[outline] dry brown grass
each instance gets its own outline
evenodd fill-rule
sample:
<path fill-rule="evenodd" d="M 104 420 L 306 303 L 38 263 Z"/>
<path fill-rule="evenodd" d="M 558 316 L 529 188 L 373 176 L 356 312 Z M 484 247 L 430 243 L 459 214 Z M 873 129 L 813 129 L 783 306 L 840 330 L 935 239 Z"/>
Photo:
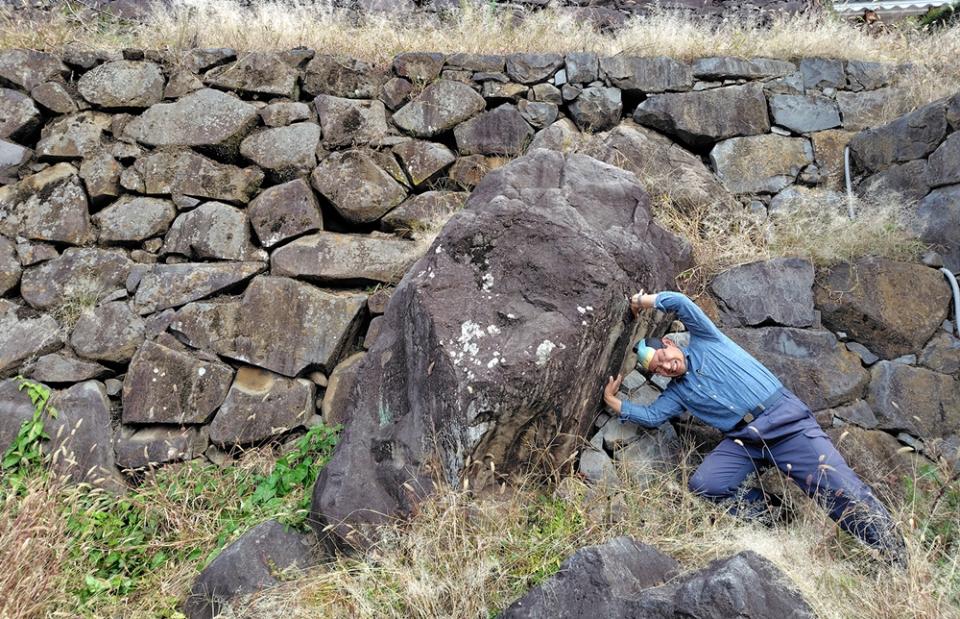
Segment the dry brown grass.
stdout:
<path fill-rule="evenodd" d="M 902 108 L 910 108 L 960 89 L 960 66 L 954 61 L 960 54 L 960 26 L 934 32 L 919 32 L 906 26 L 875 37 L 838 18 L 790 17 L 778 21 L 768 28 L 729 20 L 718 27 L 665 13 L 632 20 L 614 34 L 601 33 L 582 20 L 552 9 L 531 14 L 520 21 L 486 6 L 470 6 L 442 21 L 421 16 L 372 16 L 358 23 L 331 9 L 327 2 L 263 1 L 244 8 L 235 0 L 176 0 L 169 6 L 157 5 L 145 24 L 136 25 L 105 18 L 81 18 L 79 13 L 65 8 L 42 24 L 23 24 L 10 9 L 0 9 L 0 47 L 60 48 L 67 44 L 97 48 L 141 47 L 151 49 L 228 46 L 240 50 L 285 50 L 301 45 L 328 53 L 346 54 L 378 64 L 387 64 L 395 54 L 408 51 L 470 52 L 485 53 L 593 51 L 605 55 L 624 54 L 648 56 L 664 55 L 687 60 L 711 55 L 756 56 L 791 59 L 816 56 L 913 64 L 899 81 L 906 92 Z"/>
<path fill-rule="evenodd" d="M 692 466 L 654 476 L 647 484 L 632 483 L 621 473 L 621 491 L 599 492 L 572 478 L 563 481 L 564 490 L 550 497 L 531 485 L 508 495 L 479 499 L 452 489 L 428 501 L 413 521 L 387 529 L 383 542 L 363 556 L 341 556 L 301 578 L 238 602 L 228 616 L 242 618 L 372 617 L 423 618 L 493 616 L 558 568 L 560 562 L 582 546 L 601 543 L 619 535 L 629 535 L 677 558 L 687 570 L 700 568 L 710 561 L 749 549 L 764 555 L 786 573 L 821 618 L 862 619 L 957 617 L 958 558 L 943 557 L 943 550 L 920 543 L 920 531 L 907 529 L 911 566 L 905 573 L 891 570 L 837 528 L 811 501 L 795 492 L 788 495 L 788 506 L 797 518 L 789 524 L 769 528 L 743 523 L 725 515 L 719 508 L 690 494 L 685 488 Z M 917 504 L 898 504 L 894 514 L 904 522 L 917 522 Z"/>

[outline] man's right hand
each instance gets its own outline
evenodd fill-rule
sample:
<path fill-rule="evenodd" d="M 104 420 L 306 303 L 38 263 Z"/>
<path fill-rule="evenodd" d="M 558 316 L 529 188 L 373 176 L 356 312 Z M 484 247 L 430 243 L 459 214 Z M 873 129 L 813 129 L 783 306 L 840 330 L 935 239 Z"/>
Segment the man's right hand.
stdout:
<path fill-rule="evenodd" d="M 635 319 L 638 318 L 640 310 L 642 309 L 641 302 L 642 298 L 645 292 L 641 289 L 638 293 L 634 294 L 630 299 L 630 309 Z"/>

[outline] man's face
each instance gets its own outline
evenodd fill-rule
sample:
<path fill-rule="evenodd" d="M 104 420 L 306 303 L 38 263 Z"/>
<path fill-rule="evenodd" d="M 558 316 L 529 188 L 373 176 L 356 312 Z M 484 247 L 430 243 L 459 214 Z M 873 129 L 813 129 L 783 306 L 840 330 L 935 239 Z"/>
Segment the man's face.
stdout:
<path fill-rule="evenodd" d="M 649 365 L 648 370 L 653 373 L 672 378 L 678 377 L 685 373 L 687 369 L 685 356 L 680 348 L 673 342 L 667 338 L 663 338 L 664 347 L 655 351 Z"/>

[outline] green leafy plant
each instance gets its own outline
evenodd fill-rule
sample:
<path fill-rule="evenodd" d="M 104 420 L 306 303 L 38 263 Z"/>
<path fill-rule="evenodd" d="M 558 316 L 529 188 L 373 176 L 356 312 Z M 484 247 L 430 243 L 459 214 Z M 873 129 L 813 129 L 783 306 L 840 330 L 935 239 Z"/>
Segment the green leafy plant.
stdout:
<path fill-rule="evenodd" d="M 3 482 L 0 486 L 0 499 L 8 493 L 15 495 L 20 494 L 25 489 L 25 480 L 39 471 L 44 458 L 41 441 L 49 439 L 44 429 L 44 415 L 55 419 L 57 415 L 56 409 L 48 404 L 51 393 L 49 389 L 43 385 L 18 376 L 18 390 L 27 392 L 34 407 L 32 416 L 21 424 L 17 436 L 3 454 L 0 464 L 0 471 L 3 475 Z"/>

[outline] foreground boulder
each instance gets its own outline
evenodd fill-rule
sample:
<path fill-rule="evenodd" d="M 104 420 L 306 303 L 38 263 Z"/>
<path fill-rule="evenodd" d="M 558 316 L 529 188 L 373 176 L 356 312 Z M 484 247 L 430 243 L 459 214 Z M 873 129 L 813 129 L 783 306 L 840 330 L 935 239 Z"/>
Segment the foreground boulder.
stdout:
<path fill-rule="evenodd" d="M 391 297 L 379 335 L 358 369 L 357 382 L 363 389 L 342 416 L 349 420 L 341 443 L 314 488 L 312 522 L 320 529 L 330 523 L 339 537 L 362 545 L 366 537 L 353 529 L 409 513 L 420 496 L 430 491 L 436 475 L 455 485 L 468 478 L 472 487 L 482 487 L 524 467 L 534 453 L 548 453 L 555 463 L 565 461 L 593 420 L 603 379 L 611 368 L 618 367 L 633 325 L 625 322 L 625 293 L 638 287 L 664 288 L 690 263 L 688 246 L 652 221 L 647 196 L 633 175 L 585 156 L 537 150 L 486 176 L 461 211 L 451 219 L 426 255 L 410 269 Z"/>

